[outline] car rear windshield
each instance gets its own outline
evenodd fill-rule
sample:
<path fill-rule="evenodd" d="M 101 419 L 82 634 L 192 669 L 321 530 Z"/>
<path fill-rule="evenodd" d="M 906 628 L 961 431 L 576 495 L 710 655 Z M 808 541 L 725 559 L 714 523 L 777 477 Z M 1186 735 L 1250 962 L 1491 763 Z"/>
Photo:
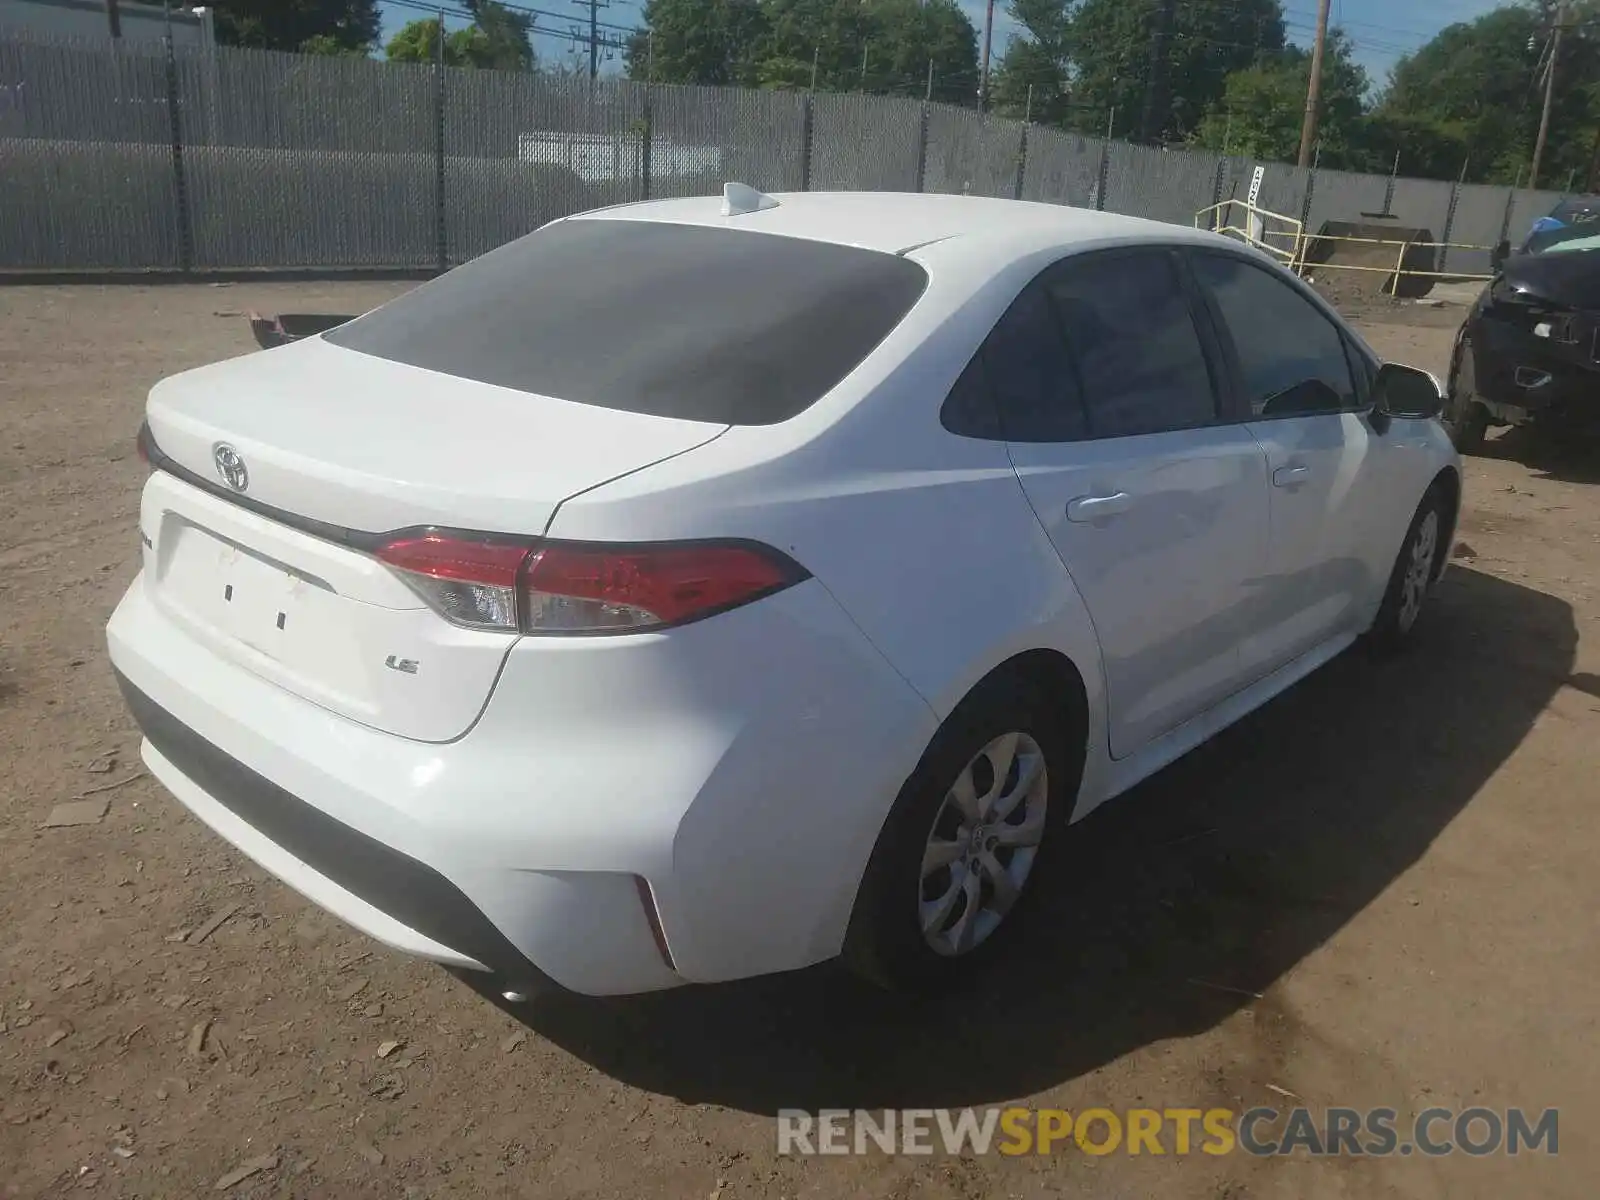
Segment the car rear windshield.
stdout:
<path fill-rule="evenodd" d="M 927 285 L 922 267 L 892 254 L 771 234 L 655 222 L 579 219 L 555 223 L 474 260 L 323 336 L 348 349 L 470 380 L 612 409 L 679 419 L 760 426 L 785 421 L 815 403 L 856 367 L 907 314 Z"/>

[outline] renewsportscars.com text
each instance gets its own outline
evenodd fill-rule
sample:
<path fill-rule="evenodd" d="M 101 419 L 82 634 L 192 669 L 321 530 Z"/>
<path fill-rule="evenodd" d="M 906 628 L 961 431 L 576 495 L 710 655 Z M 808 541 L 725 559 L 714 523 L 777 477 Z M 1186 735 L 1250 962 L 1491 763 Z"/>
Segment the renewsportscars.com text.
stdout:
<path fill-rule="evenodd" d="M 1059 1153 L 1154 1155 L 1227 1155 L 1242 1152 L 1257 1156 L 1408 1156 L 1557 1154 L 1559 1150 L 1559 1110 L 1428 1108 L 1404 1120 L 1394 1108 L 1252 1108 L 1241 1112 L 1223 1108 L 1038 1109 L 993 1107 L 984 1109 L 828 1110 L 780 1110 L 777 1119 L 777 1151 L 784 1155 L 947 1154 L 1045 1155 Z"/>

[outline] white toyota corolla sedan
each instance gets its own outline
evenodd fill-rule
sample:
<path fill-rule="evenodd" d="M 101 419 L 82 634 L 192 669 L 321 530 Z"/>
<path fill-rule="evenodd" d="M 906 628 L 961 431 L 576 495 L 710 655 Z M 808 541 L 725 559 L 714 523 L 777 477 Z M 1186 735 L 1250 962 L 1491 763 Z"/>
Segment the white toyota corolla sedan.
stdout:
<path fill-rule="evenodd" d="M 1432 375 L 1381 362 L 1313 291 L 1253 249 L 1205 232 L 1072 208 L 953 196 L 815 193 L 769 196 L 732 184 L 723 196 L 628 205 L 556 221 L 323 335 L 174 376 L 151 391 L 140 446 L 152 469 L 141 500 L 142 568 L 109 624 L 110 653 L 154 775 L 202 821 L 282 881 L 384 943 L 455 967 L 485 971 L 509 994 L 553 984 L 591 996 L 780 972 L 836 957 L 890 986 L 931 985 L 988 949 L 1072 822 L 1284 690 L 1361 638 L 1385 647 L 1405 642 L 1447 561 L 1462 488 Z"/>

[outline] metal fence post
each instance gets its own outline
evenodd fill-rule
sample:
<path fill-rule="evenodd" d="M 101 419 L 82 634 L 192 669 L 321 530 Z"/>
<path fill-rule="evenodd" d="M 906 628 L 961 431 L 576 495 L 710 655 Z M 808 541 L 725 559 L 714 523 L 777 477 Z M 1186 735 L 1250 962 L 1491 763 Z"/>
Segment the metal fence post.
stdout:
<path fill-rule="evenodd" d="M 1453 183 L 1443 229 L 1439 239 L 1441 243 L 1439 257 L 1435 268 L 1441 275 L 1445 272 L 1451 238 L 1459 201 L 1459 195 L 1466 168 L 1464 163 L 1461 178 Z"/>
<path fill-rule="evenodd" d="M 651 103 L 648 91 L 644 97 L 642 116 L 640 124 L 641 138 L 640 165 L 641 163 L 640 194 L 641 201 L 651 199 L 652 181 L 653 116 Z"/>
<path fill-rule="evenodd" d="M 1291 269 L 1298 271 L 1304 267 L 1303 258 L 1309 244 L 1307 232 L 1310 222 L 1318 169 L 1313 167 L 1308 173 L 1305 195 L 1303 200 L 1300 221 L 1300 229 Z"/>
<path fill-rule="evenodd" d="M 1094 196 L 1094 206 L 1097 211 L 1106 211 L 1106 195 L 1109 173 L 1109 157 L 1111 142 L 1103 142 L 1099 159 Z"/>
<path fill-rule="evenodd" d="M 1023 197 L 1028 149 L 1028 139 L 1029 125 L 1025 122 L 1020 131 L 1013 199 L 1020 201 Z"/>
<path fill-rule="evenodd" d="M 432 68 L 433 79 L 435 130 L 435 180 L 436 200 L 435 209 L 436 261 L 437 269 L 442 273 L 448 270 L 448 225 L 447 221 L 445 115 L 445 67 L 436 61 Z"/>
<path fill-rule="evenodd" d="M 180 270 L 187 274 L 193 268 L 193 242 L 192 219 L 187 191 L 179 97 L 179 84 L 175 50 L 171 36 L 164 37 L 166 87 L 175 193 L 179 262 Z"/>
<path fill-rule="evenodd" d="M 1228 163 L 1226 157 L 1219 157 L 1215 171 L 1214 178 L 1213 197 L 1209 227 L 1213 231 L 1217 226 L 1220 216 L 1219 207 L 1222 201 L 1222 195 L 1226 171 Z"/>
<path fill-rule="evenodd" d="M 920 193 L 925 190 L 928 145 L 929 138 L 930 112 L 928 104 L 924 102 L 920 109 L 916 170 L 915 191 Z"/>
<path fill-rule="evenodd" d="M 813 96 L 808 92 L 803 99 L 801 142 L 801 156 L 800 171 L 801 177 L 800 190 L 808 192 L 811 188 L 814 125 L 814 109 Z"/>
<path fill-rule="evenodd" d="M 1506 194 L 1506 212 L 1501 217 L 1501 234 L 1496 240 L 1496 245 L 1507 240 L 1510 236 L 1510 210 L 1514 210 L 1517 205 L 1517 189 L 1513 187 Z"/>

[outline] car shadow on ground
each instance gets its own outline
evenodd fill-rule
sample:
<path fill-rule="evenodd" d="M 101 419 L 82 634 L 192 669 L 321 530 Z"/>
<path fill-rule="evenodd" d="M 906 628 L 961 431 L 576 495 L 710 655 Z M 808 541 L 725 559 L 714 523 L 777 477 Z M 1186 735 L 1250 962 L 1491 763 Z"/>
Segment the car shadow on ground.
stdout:
<path fill-rule="evenodd" d="M 1520 463 L 1528 468 L 1535 478 L 1582 485 L 1600 484 L 1600 438 L 1563 438 L 1556 434 L 1527 427 L 1512 427 L 1486 440 L 1477 456 Z"/>
<path fill-rule="evenodd" d="M 1273 983 L 1347 923 L 1421 856 L 1517 746 L 1554 693 L 1571 679 L 1578 637 L 1571 609 L 1554 597 L 1458 565 L 1442 584 L 1411 654 L 1382 664 L 1355 649 L 1262 710 L 1073 828 L 1070 848 L 1037 892 L 1029 919 L 970 982 L 938 997 L 912 1001 L 871 992 L 832 966 L 746 982 L 609 1001 L 549 996 L 506 1009 L 535 1031 L 622 1082 L 684 1099 L 766 1114 L 785 1107 L 954 1107 L 1026 1096 L 1070 1080 L 1150 1042 L 1206 1030 L 1246 1005 L 1271 1006 Z"/>

